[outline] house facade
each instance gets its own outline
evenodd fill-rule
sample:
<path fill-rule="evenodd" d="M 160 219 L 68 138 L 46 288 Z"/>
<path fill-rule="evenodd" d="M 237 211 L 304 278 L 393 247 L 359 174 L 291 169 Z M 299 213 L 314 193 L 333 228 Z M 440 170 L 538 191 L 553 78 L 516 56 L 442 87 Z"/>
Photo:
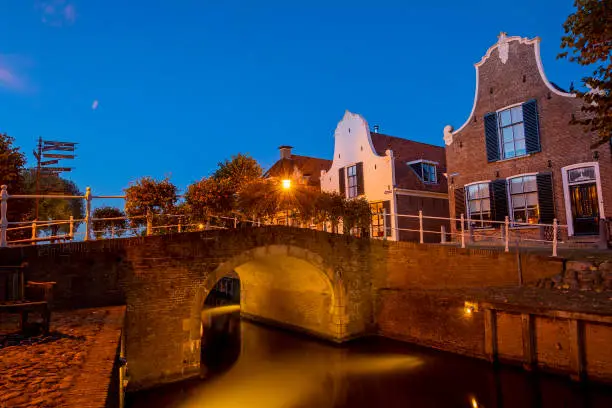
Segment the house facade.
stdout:
<path fill-rule="evenodd" d="M 444 131 L 451 217 L 459 218 L 462 213 L 469 220 L 466 224 L 477 240 L 501 236 L 500 224 L 493 224 L 489 221 L 503 222 L 508 217 L 513 233 L 525 239 L 540 240 L 552 240 L 550 227 L 530 225 L 537 224 L 552 224 L 555 219 L 561 226 L 558 236 L 575 240 L 579 236 L 598 236 L 600 219 L 612 216 L 612 167 L 611 146 L 607 144 L 592 149 L 596 136 L 586 133 L 580 125 L 569 125 L 572 118 L 582 118 L 582 101 L 549 81 L 544 73 L 540 53 L 540 38 L 507 37 L 504 32 L 476 66 L 476 90 L 472 110 L 466 122 L 456 130 L 447 125 Z M 462 225 L 452 222 L 453 233 Z"/>
<path fill-rule="evenodd" d="M 432 145 L 387 135 L 371 131 L 366 120 L 360 115 L 347 111 L 335 130 L 334 137 L 335 141 L 333 161 L 330 168 L 321 172 L 320 179 L 322 191 L 337 192 L 348 198 L 365 197 L 372 207 L 372 233 L 374 237 L 382 237 L 392 240 L 419 240 L 419 219 L 404 217 L 404 215 L 416 216 L 421 209 L 424 216 L 448 217 L 448 206 L 447 183 L 443 174 L 446 170 L 444 148 Z M 441 226 L 447 224 L 444 220 L 424 219 L 424 230 L 440 232 Z M 424 237 L 425 242 L 440 242 L 440 234 L 427 233 Z"/>

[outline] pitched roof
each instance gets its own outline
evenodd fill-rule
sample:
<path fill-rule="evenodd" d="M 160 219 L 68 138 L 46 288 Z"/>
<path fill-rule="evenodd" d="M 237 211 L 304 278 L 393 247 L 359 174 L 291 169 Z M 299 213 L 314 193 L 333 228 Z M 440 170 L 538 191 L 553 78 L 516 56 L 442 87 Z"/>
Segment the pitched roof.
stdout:
<path fill-rule="evenodd" d="M 443 147 L 378 133 L 370 132 L 372 143 L 377 154 L 384 156 L 387 149 L 392 150 L 395 158 L 395 170 L 396 186 L 399 188 L 419 190 L 447 193 L 447 185 L 446 180 L 442 174 L 446 169 L 445 151 Z M 424 183 L 411 167 L 405 163 L 422 159 L 437 162 L 437 184 L 428 184 Z"/>
<path fill-rule="evenodd" d="M 296 155 L 292 154 L 289 159 L 280 159 L 266 172 L 265 177 L 288 177 L 293 174 L 295 170 L 299 171 L 303 176 L 309 176 L 309 185 L 320 185 L 320 180 L 321 170 L 328 170 L 332 164 L 331 160 L 324 159 L 306 156 Z"/>

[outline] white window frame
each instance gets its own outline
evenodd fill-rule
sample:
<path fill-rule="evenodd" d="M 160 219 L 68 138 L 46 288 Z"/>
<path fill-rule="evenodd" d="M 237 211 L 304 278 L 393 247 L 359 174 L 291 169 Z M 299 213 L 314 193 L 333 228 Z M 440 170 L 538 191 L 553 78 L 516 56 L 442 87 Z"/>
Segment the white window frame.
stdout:
<path fill-rule="evenodd" d="M 566 166 L 561 168 L 562 180 L 564 196 L 564 202 L 566 217 L 566 222 L 569 236 L 574 236 L 573 221 L 571 207 L 571 200 L 569 192 L 569 186 L 568 171 L 578 168 L 587 167 L 594 167 L 596 180 L 595 179 L 598 197 L 600 218 L 605 216 L 600 174 L 599 163 L 597 162 L 585 162 Z"/>
<path fill-rule="evenodd" d="M 419 177 L 423 183 L 428 184 L 438 184 L 437 169 L 439 163 L 434 161 L 423 159 L 418 159 L 420 160 L 415 160 L 405 163 L 409 166 L 413 164 L 417 164 L 418 163 L 431 165 L 434 167 L 435 173 L 434 171 L 435 180 L 433 181 L 425 181 L 423 175 L 423 169 L 421 169 L 421 174 L 416 173 L 416 170 L 415 172 Z M 410 168 L 414 171 L 414 169 Z"/>
<path fill-rule="evenodd" d="M 498 139 L 500 158 L 502 160 L 510 160 L 527 156 L 529 155 L 525 145 L 525 153 L 520 155 L 516 155 L 511 157 L 505 157 L 504 148 L 504 143 L 502 127 L 501 122 L 501 112 L 515 108 L 520 106 L 522 109 L 522 105 L 526 102 L 522 102 L 510 105 L 509 105 L 500 109 L 496 111 L 497 129 L 498 135 Z M 524 116 L 523 121 L 519 122 L 523 125 L 523 131 L 525 143 L 526 145 L 526 139 L 524 121 Z M 513 144 L 514 142 L 514 136 L 513 138 Z M 514 125 L 511 124 L 510 127 Z"/>
<path fill-rule="evenodd" d="M 469 205 L 469 187 L 472 186 L 482 184 L 487 184 L 489 187 L 489 210 L 490 214 L 492 205 L 491 200 L 491 190 L 490 188 L 491 180 L 481 180 L 483 181 L 472 182 L 463 186 L 464 190 L 465 197 L 464 198 L 466 207 L 467 217 L 471 221 L 472 217 L 471 211 Z M 484 226 L 485 222 L 481 218 L 480 222 L 482 226 L 474 228 L 481 229 L 493 228 L 493 224 L 489 223 L 491 225 Z M 460 215 L 455 214 L 455 218 L 459 218 Z"/>
<path fill-rule="evenodd" d="M 506 178 L 507 207 L 509 216 L 509 218 L 512 224 L 515 224 L 516 222 L 514 218 L 514 209 L 512 205 L 511 180 L 509 180 L 520 177 L 532 176 L 536 177 L 536 195 L 538 191 L 537 186 L 537 172 L 532 172 L 530 173 L 524 173 L 510 176 Z M 519 227 L 529 227 L 526 225 L 520 225 Z M 538 203 L 538 213 L 539 211 L 539 201 Z"/>

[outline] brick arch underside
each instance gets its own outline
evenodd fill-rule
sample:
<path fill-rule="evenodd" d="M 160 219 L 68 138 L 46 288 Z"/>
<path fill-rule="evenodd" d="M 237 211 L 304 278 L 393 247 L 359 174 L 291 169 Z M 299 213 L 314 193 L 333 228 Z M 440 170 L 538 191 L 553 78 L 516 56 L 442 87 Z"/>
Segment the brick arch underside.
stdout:
<path fill-rule="evenodd" d="M 190 337 L 193 342 L 199 340 L 201 333 L 202 312 L 206 298 L 214 286 L 222 277 L 237 274 L 241 282 L 241 313 L 248 317 L 264 320 L 287 328 L 291 328 L 331 340 L 340 341 L 346 337 L 348 320 L 345 301 L 346 297 L 343 285 L 335 279 L 333 269 L 327 265 L 319 255 L 305 249 L 288 245 L 271 245 L 246 251 L 224 262 L 215 269 L 198 288 L 192 307 L 190 321 Z"/>

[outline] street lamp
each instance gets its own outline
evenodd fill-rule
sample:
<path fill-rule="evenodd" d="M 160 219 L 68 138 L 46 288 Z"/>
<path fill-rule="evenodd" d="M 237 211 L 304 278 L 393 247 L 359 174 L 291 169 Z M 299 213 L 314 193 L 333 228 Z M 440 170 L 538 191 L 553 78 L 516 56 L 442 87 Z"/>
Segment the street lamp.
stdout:
<path fill-rule="evenodd" d="M 283 179 L 282 182 L 282 189 L 288 192 L 290 190 L 291 186 L 291 180 L 289 179 Z M 286 226 L 288 226 L 289 225 L 288 220 L 288 207 L 286 210 Z"/>

